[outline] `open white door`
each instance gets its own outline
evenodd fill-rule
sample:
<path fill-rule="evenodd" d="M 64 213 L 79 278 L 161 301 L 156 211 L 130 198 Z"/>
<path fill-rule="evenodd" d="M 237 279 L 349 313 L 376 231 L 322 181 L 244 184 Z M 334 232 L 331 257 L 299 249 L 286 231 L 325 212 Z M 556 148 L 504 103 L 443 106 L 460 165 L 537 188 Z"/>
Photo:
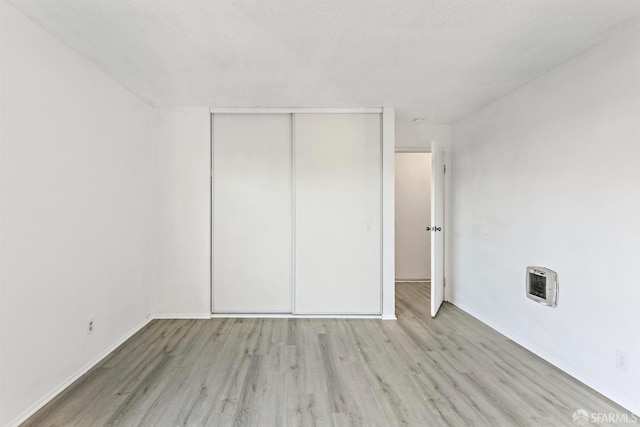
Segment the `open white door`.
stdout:
<path fill-rule="evenodd" d="M 432 141 L 431 146 L 432 177 L 431 184 L 431 260 L 431 316 L 435 317 L 444 299 L 444 210 L 444 151 L 440 148 L 436 142 Z"/>

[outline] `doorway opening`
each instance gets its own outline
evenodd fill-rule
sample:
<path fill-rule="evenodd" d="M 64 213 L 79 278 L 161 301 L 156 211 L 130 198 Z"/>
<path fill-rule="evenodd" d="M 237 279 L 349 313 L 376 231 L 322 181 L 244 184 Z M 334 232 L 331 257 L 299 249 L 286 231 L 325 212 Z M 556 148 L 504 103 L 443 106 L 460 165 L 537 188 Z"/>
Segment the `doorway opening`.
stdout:
<path fill-rule="evenodd" d="M 430 282 L 431 278 L 431 233 L 427 230 L 431 225 L 431 153 L 425 152 L 396 152 L 395 157 L 395 216 L 396 220 L 395 229 L 395 282 L 407 282 L 411 283 Z"/>
<path fill-rule="evenodd" d="M 398 288 L 420 288 L 420 294 L 430 295 L 429 301 L 425 302 L 424 312 L 430 311 L 431 316 L 435 317 L 444 299 L 444 220 L 445 152 L 433 141 L 430 150 L 396 150 L 395 157 L 395 279 Z"/>
<path fill-rule="evenodd" d="M 395 157 L 395 279 L 398 298 L 396 303 L 400 305 L 407 304 L 415 306 L 417 312 L 424 313 L 430 305 L 431 273 L 431 179 L 431 152 L 396 152 Z M 410 295 L 411 301 L 404 301 L 406 295 Z"/>

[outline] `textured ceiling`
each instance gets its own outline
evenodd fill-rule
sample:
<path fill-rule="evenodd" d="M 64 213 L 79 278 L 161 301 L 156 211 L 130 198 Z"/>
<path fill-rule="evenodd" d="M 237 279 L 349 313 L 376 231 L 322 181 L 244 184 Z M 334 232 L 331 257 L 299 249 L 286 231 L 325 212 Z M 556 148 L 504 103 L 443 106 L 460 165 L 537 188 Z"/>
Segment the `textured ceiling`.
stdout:
<path fill-rule="evenodd" d="M 56 36 L 87 57 L 144 100 L 156 106 L 201 105 L 218 107 L 321 106 L 396 106 L 400 121 L 423 116 L 426 122 L 447 124 L 499 97 L 605 39 L 616 29 L 634 24 L 640 11 L 640 0 L 475 0 L 365 1 L 343 0 L 327 1 L 283 0 L 279 1 L 203 0 L 15 0 L 9 2 Z"/>

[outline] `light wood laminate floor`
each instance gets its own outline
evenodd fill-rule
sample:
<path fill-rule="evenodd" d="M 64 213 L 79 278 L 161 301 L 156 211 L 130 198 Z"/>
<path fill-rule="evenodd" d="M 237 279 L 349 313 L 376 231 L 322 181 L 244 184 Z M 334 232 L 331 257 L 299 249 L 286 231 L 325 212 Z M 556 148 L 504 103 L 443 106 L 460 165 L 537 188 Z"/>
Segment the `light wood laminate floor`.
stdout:
<path fill-rule="evenodd" d="M 397 287 L 397 321 L 324 319 L 254 319 L 154 320 L 27 421 L 24 426 L 433 426 L 573 426 L 572 413 L 582 407 L 590 412 L 625 413 L 623 409 L 450 304 L 443 305 L 436 320 L 429 317 L 429 284 L 399 283 Z"/>

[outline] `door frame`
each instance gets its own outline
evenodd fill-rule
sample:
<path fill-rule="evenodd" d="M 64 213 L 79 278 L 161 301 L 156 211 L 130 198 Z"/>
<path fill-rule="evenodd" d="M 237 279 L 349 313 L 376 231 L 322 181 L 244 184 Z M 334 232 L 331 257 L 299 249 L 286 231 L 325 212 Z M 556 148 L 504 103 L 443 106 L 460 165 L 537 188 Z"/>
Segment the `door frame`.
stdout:
<path fill-rule="evenodd" d="M 357 108 L 233 108 L 212 108 L 208 109 L 210 114 L 210 184 L 210 252 L 209 256 L 210 268 L 210 281 L 209 285 L 211 317 L 369 317 L 387 319 L 396 319 L 395 312 L 395 203 L 394 199 L 395 123 L 395 108 L 391 107 Z M 270 316 L 262 314 L 257 315 L 245 314 L 234 316 L 213 314 L 213 212 L 212 208 L 214 200 L 213 187 L 213 117 L 215 113 L 234 114 L 302 114 L 306 113 L 313 114 L 325 113 L 329 114 L 352 113 L 373 113 L 381 115 L 381 241 L 381 314 L 372 316 L 326 315 L 305 316 L 292 314 Z"/>
<path fill-rule="evenodd" d="M 451 222 L 451 154 L 450 147 L 441 145 L 440 147 L 444 152 L 444 164 L 446 168 L 446 172 L 444 175 L 444 222 L 443 226 L 444 240 L 443 256 L 444 264 L 444 301 L 450 301 L 451 297 L 450 268 L 452 233 L 449 229 Z M 429 141 L 428 146 L 414 147 L 395 147 L 394 154 L 394 160 L 396 153 L 432 153 L 431 146 L 431 141 Z M 394 173 L 394 186 L 395 184 L 395 171 Z M 395 208 L 395 199 L 394 201 L 394 210 Z"/>

